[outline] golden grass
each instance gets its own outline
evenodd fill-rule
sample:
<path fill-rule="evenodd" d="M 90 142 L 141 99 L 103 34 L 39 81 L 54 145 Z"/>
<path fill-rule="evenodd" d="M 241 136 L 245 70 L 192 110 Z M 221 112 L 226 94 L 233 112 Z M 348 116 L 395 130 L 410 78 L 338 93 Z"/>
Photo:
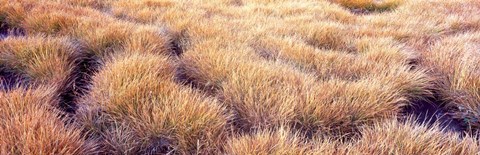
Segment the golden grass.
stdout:
<path fill-rule="evenodd" d="M 348 148 L 354 148 L 349 150 L 349 154 L 474 154 L 478 153 L 478 142 L 473 137 L 466 137 L 460 138 L 458 134 L 441 131 L 442 129 L 436 125 L 430 127 L 421 124 L 415 123 L 410 120 L 404 123 L 395 120 L 384 123 L 380 123 L 368 128 L 366 128 L 362 131 L 363 135 L 355 144 L 351 144 Z"/>
<path fill-rule="evenodd" d="M 106 148 L 106 153 L 117 153 L 126 154 L 138 152 L 149 153 L 166 153 L 170 152 L 183 153 L 206 153 L 219 150 L 219 140 L 224 138 L 226 126 L 229 116 L 226 111 L 216 100 L 205 97 L 190 89 L 184 88 L 173 82 L 174 74 L 174 67 L 168 58 L 149 54 L 129 54 L 115 57 L 108 61 L 100 72 L 93 77 L 92 91 L 80 104 L 78 118 L 81 125 L 88 131 L 95 135 L 101 135 L 101 142 Z"/>
<path fill-rule="evenodd" d="M 0 135 L 13 135 L 2 141 L 2 153 L 27 153 L 34 149 L 48 153 L 82 154 L 91 153 L 120 154 L 153 154 L 160 153 L 183 154 L 474 154 L 479 151 L 478 140 L 471 137 L 480 131 L 480 114 L 479 48 L 480 12 L 480 3 L 476 0 L 216 0 L 209 1 L 187 0 L 0 0 L 0 88 L 5 87 L 3 79 L 18 78 L 21 82 L 13 80 L 13 89 L 0 90 L 0 106 L 28 105 L 28 113 L 16 108 L 0 111 L 7 127 Z M 427 103 L 434 104 L 461 122 L 463 136 L 445 131 L 438 125 L 419 124 L 403 118 L 413 111 L 405 111 L 408 107 Z M 72 98 L 71 105 L 79 107 L 68 113 L 74 120 L 59 119 L 58 104 L 64 103 L 62 94 Z M 40 142 L 21 140 L 22 145 L 14 143 L 24 133 Z M 47 85 L 49 89 L 47 99 L 38 96 Z M 20 125 L 15 117 L 36 121 Z M 73 139 L 54 145 L 49 145 L 53 138 L 60 140 Z M 45 124 L 47 129 L 29 127 Z M 14 89 L 25 84 L 30 89 Z M 86 90 L 75 92 L 76 86 Z M 42 122 L 43 118 L 54 120 Z"/>
<path fill-rule="evenodd" d="M 306 154 L 309 150 L 309 146 L 296 134 L 292 133 L 288 128 L 281 127 L 275 131 L 264 130 L 255 132 L 250 135 L 235 136 L 228 140 L 225 145 L 226 154 L 237 155 L 270 154 Z"/>
<path fill-rule="evenodd" d="M 77 47 L 65 38 L 54 38 L 38 36 L 23 38 L 18 37 L 12 38 L 8 38 L 0 42 L 0 64 L 6 68 L 13 70 L 25 78 L 32 82 L 47 85 L 52 85 L 61 86 L 65 85 L 74 66 L 73 61 L 79 54 Z"/>
<path fill-rule="evenodd" d="M 478 46 L 479 37 L 477 32 L 476 34 L 466 34 L 454 36 L 443 39 L 436 44 L 432 46 L 429 52 L 425 54 L 427 58 L 424 63 L 433 68 L 433 72 L 439 79 L 438 83 L 443 101 L 450 107 L 456 109 L 456 117 L 460 118 L 472 128 L 476 131 L 480 126 L 478 119 L 480 115 L 479 111 L 480 93 L 479 89 L 480 83 L 479 73 L 480 65 L 477 63 L 480 59 L 479 52 L 475 50 Z"/>
<path fill-rule="evenodd" d="M 135 49 L 134 52 L 165 52 L 162 54 L 172 54 L 171 51 L 164 49 L 171 49 L 170 45 L 174 35 L 170 34 L 175 33 L 162 27 L 145 25 L 139 26 L 135 23 L 125 21 L 110 17 L 95 9 L 65 5 L 46 1 L 42 3 L 34 1 L 24 1 L 20 2 L 11 2 L 0 12 L 0 16 L 5 16 L 6 22 L 10 27 L 22 29 L 28 35 L 40 34 L 50 36 L 69 36 L 77 39 L 81 46 L 85 48 L 86 52 L 100 58 L 107 57 L 110 53 L 115 52 L 132 51 L 131 48 L 146 48 L 144 49 Z"/>
<path fill-rule="evenodd" d="M 41 36 L 32 36 L 30 37 L 8 37 L 0 42 L 0 71 L 4 71 L 11 72 L 10 78 L 15 78 L 10 80 L 19 82 L 16 84 L 8 84 L 14 87 L 23 85 L 29 87 L 48 86 L 55 89 L 55 98 L 58 99 L 54 102 L 49 102 L 55 107 L 64 110 L 69 111 L 73 109 L 74 105 L 67 103 L 62 103 L 61 95 L 71 90 L 76 89 L 72 85 L 75 78 L 71 76 L 75 73 L 73 71 L 76 65 L 76 59 L 80 58 L 82 54 L 77 45 L 67 38 L 57 38 Z"/>
<path fill-rule="evenodd" d="M 328 139 L 322 138 L 313 139 L 308 142 L 301 138 L 298 133 L 292 132 L 290 129 L 282 127 L 274 130 L 264 130 L 256 131 L 248 135 L 234 136 L 225 144 L 226 153 L 229 154 L 346 154 L 440 154 L 477 154 L 479 145 L 473 137 L 465 137 L 461 138 L 458 134 L 444 131 L 436 124 L 429 126 L 425 124 L 415 123 L 411 118 L 403 122 L 396 120 L 390 120 L 383 122 L 375 123 L 374 125 L 362 129 L 362 134 L 355 142 L 349 142 L 333 141 Z"/>
<path fill-rule="evenodd" d="M 18 88 L 9 92 L 0 92 L 0 137 L 0 154 L 72 154 L 95 153 L 96 144 L 85 140 L 78 129 L 73 128 L 73 126 L 65 126 L 63 120 L 59 117 L 60 113 L 48 104 L 55 101 L 53 97 L 54 91 L 50 88 L 41 88 L 33 90 L 31 89 Z"/>

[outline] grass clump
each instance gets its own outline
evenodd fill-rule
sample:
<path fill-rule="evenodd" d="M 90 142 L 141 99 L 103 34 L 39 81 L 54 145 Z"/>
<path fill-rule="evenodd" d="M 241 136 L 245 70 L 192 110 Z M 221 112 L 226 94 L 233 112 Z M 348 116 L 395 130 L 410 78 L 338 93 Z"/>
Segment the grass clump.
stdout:
<path fill-rule="evenodd" d="M 370 11 L 379 11 L 379 12 L 391 10 L 402 4 L 406 0 L 333 0 L 334 3 L 337 3 L 341 5 L 350 9 L 360 9 Z"/>
<path fill-rule="evenodd" d="M 227 154 L 237 155 L 252 154 L 305 154 L 309 152 L 309 146 L 297 135 L 287 128 L 281 127 L 278 129 L 273 131 L 267 130 L 260 130 L 248 135 L 237 136 L 233 137 L 228 140 L 225 145 L 225 149 Z"/>
<path fill-rule="evenodd" d="M 20 86 L 36 87 L 46 85 L 55 88 L 55 93 L 58 100 L 54 106 L 63 110 L 72 112 L 76 106 L 71 102 L 63 99 L 61 96 L 75 89 L 73 85 L 76 78 L 74 70 L 77 64 L 77 60 L 82 54 L 79 50 L 78 46 L 71 42 L 71 40 L 67 38 L 59 38 L 39 36 L 31 36 L 29 37 L 9 37 L 0 42 L 0 70 L 12 74 L 7 76 L 5 83 L 11 83 L 5 89 L 9 90 L 9 87 Z"/>
<path fill-rule="evenodd" d="M 317 80 L 315 76 L 294 70 L 287 65 L 280 62 L 262 60 L 252 51 L 239 54 L 226 51 L 222 54 L 215 54 L 209 51 L 198 51 L 194 49 L 183 54 L 181 68 L 194 84 L 208 93 L 219 97 L 235 115 L 235 125 L 244 131 L 251 131 L 257 129 L 267 129 L 276 127 L 281 124 L 288 124 L 309 134 L 322 134 L 342 136 L 346 134 L 355 134 L 359 127 L 399 115 L 402 108 L 417 99 L 421 99 L 429 94 L 429 80 L 422 71 L 410 71 L 408 66 L 396 65 L 397 69 L 368 74 L 364 75 L 355 79 L 346 77 L 344 81 L 330 73 L 331 77 L 324 79 Z M 293 60 L 317 62 L 312 55 L 296 55 L 292 52 Z M 278 51 L 281 55 L 288 52 Z M 247 60 L 258 60 L 252 63 Z M 349 65 L 341 66 L 348 69 Z M 337 68 L 328 67 L 335 71 Z M 247 63 L 237 63 L 241 61 Z"/>
<path fill-rule="evenodd" d="M 87 154 L 96 152 L 96 145 L 90 141 L 84 139 L 80 131 L 69 125 L 64 125 L 64 120 L 59 117 L 61 113 L 50 106 L 50 102 L 55 102 L 54 91 L 50 88 L 27 89 L 19 88 L 8 92 L 0 92 L 0 137 L 0 153 L 5 154 Z"/>
<path fill-rule="evenodd" d="M 458 134 L 446 132 L 436 125 L 429 127 L 426 125 L 415 123 L 411 120 L 403 123 L 396 120 L 392 120 L 384 123 L 380 123 L 368 128 L 365 128 L 362 132 L 362 136 L 353 146 L 349 146 L 349 154 L 476 154 L 479 149 L 478 145 L 472 137 L 468 137 L 460 138 Z"/>
<path fill-rule="evenodd" d="M 137 54 L 118 55 L 105 63 L 104 67 L 93 78 L 92 92 L 81 102 L 78 118 L 82 126 L 94 137 L 99 137 L 105 153 L 186 153 L 206 153 L 218 151 L 221 141 L 224 137 L 227 123 L 229 119 L 228 113 L 216 100 L 205 97 L 190 89 L 184 88 L 174 82 L 174 67 L 169 58 L 148 54 Z"/>
<path fill-rule="evenodd" d="M 77 55 L 79 55 L 77 47 L 66 38 L 54 38 L 38 36 L 24 38 L 22 37 L 10 37 L 4 40 L 0 44 L 0 64 L 11 70 L 13 70 L 20 75 L 34 83 L 61 86 L 65 85 L 74 66 L 73 61 Z"/>
<path fill-rule="evenodd" d="M 159 26 L 141 24 L 117 19 L 92 8 L 70 6 L 72 5 L 66 5 L 52 1 L 45 1 L 41 2 L 31 1 L 25 2 L 13 2 L 3 6 L 11 9 L 5 9 L 3 13 L 8 23 L 10 18 L 15 19 L 16 27 L 20 28 L 26 32 L 26 35 L 42 35 L 56 37 L 66 37 L 75 38 L 82 47 L 85 48 L 85 52 L 96 57 L 98 59 L 108 58 L 112 53 L 131 52 L 153 52 L 167 55 L 172 54 L 171 42 L 173 41 L 171 33 L 173 32 Z"/>
<path fill-rule="evenodd" d="M 465 126 L 474 132 L 478 132 L 480 126 L 479 119 L 480 114 L 478 110 L 480 107 L 480 88 L 479 90 L 480 83 L 479 72 L 480 66 L 477 62 L 480 58 L 477 51 L 473 50 L 478 47 L 477 43 L 480 38 L 472 34 L 462 34 L 464 35 L 453 36 L 442 40 L 433 46 L 429 52 L 424 54 L 426 55 L 424 63 L 434 69 L 432 74 L 440 80 L 436 83 L 439 85 L 441 100 L 449 107 L 454 109 L 456 117 L 462 120 Z M 457 44 L 458 42 L 462 42 L 462 44 Z"/>
<path fill-rule="evenodd" d="M 193 50 L 185 52 L 182 58 L 182 66 L 184 74 L 196 85 L 208 93 L 219 97 L 229 109 L 233 110 L 235 114 L 235 124 L 242 130 L 249 131 L 254 129 L 274 127 L 280 124 L 291 122 L 295 115 L 294 110 L 300 99 L 303 87 L 306 82 L 312 81 L 311 76 L 283 67 L 275 67 L 275 65 L 267 62 L 239 63 L 238 61 L 248 62 L 248 59 L 260 59 L 252 52 L 238 53 L 231 53 L 227 51 L 222 54 L 215 54 L 215 51 L 209 51 L 197 52 L 195 47 Z M 297 86 L 291 86 L 291 84 L 296 82 Z"/>

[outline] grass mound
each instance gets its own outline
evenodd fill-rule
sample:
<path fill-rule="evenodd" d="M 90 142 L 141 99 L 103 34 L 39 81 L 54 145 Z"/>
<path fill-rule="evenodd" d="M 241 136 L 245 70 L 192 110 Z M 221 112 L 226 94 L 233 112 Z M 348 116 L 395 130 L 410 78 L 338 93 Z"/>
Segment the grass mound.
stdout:
<path fill-rule="evenodd" d="M 358 9 L 368 11 L 381 11 L 379 12 L 391 10 L 405 2 L 405 0 L 334 0 L 332 1 L 350 9 Z"/>
<path fill-rule="evenodd" d="M 89 154 L 96 153 L 97 148 L 95 143 L 88 141 L 82 136 L 80 131 L 72 126 L 64 126 L 63 120 L 58 117 L 61 113 L 48 104 L 55 102 L 53 90 L 49 88 L 27 89 L 19 88 L 8 92 L 0 92 L 0 113 L 1 125 L 0 134 L 2 138 L 0 140 L 0 152 L 4 154 Z"/>
<path fill-rule="evenodd" d="M 113 153 L 128 154 L 138 152 L 150 154 L 163 153 L 206 153 L 218 150 L 220 141 L 225 135 L 226 124 L 229 118 L 225 109 L 213 99 L 207 98 L 190 89 L 184 88 L 174 82 L 174 67 L 168 58 L 149 54 L 126 54 L 128 55 L 117 56 L 106 62 L 103 68 L 93 78 L 92 91 L 80 103 L 81 108 L 78 112 L 78 121 L 93 137 L 100 139 L 100 143 L 105 147 L 107 153 Z"/>

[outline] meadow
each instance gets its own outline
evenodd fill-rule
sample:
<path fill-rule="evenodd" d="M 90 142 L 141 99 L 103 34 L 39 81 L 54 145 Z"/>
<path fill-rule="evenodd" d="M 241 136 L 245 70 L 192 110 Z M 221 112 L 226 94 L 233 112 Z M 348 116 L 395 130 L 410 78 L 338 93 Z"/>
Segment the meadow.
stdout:
<path fill-rule="evenodd" d="M 0 154 L 213 154 L 250 155 L 283 154 L 336 154 L 340 155 L 361 154 L 478 154 L 480 150 L 479 136 L 480 126 L 480 1 L 476 0 L 0 0 Z"/>

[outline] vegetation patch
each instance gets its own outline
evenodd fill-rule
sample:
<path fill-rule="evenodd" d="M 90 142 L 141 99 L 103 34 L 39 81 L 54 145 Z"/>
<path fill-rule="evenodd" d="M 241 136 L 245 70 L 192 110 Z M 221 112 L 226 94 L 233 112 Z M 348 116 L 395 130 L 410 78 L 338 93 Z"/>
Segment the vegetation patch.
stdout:
<path fill-rule="evenodd" d="M 372 12 L 380 12 L 389 11 L 394 9 L 406 1 L 404 0 L 331 0 L 335 3 L 337 3 L 345 7 L 350 9 L 353 13 L 360 14 L 364 14 Z"/>
<path fill-rule="evenodd" d="M 256 154 L 477 154 L 480 150 L 478 139 L 480 128 L 479 62 L 480 22 L 478 0 L 242 0 L 32 0 L 0 0 L 0 138 L 0 154 Z"/>
<path fill-rule="evenodd" d="M 437 125 L 443 129 L 447 131 L 454 132 L 458 132 L 460 133 L 466 130 L 464 125 L 461 120 L 452 116 L 452 109 L 449 108 L 442 104 L 438 97 L 438 94 L 434 94 L 432 97 L 428 97 L 423 100 L 416 101 L 410 106 L 405 107 L 403 110 L 404 114 L 415 116 L 416 121 L 424 123 L 426 125 Z"/>
<path fill-rule="evenodd" d="M 225 109 L 214 100 L 205 97 L 192 90 L 184 88 L 174 82 L 174 67 L 169 62 L 168 58 L 149 54 L 128 54 L 112 57 L 93 79 L 92 91 L 83 98 L 77 116 L 77 120 L 86 130 L 94 135 L 100 135 L 100 143 L 107 149 L 103 150 L 107 153 L 124 153 L 145 152 L 166 153 L 170 152 L 183 153 L 206 153 L 219 149 L 219 139 L 225 135 L 226 123 L 229 118 Z M 96 117 L 98 110 L 102 110 L 101 118 Z M 122 91 L 117 94 L 113 91 Z M 202 142 L 193 142 L 198 140 Z"/>
<path fill-rule="evenodd" d="M 0 117 L 2 120 L 0 132 L 2 138 L 0 141 L 0 152 L 3 154 L 15 153 L 20 154 L 33 154 L 37 153 L 44 154 L 67 154 L 96 153 L 96 145 L 90 141 L 83 138 L 79 130 L 74 127 L 69 125 L 65 126 L 64 121 L 57 116 L 62 113 L 50 106 L 55 100 L 54 95 L 54 90 L 49 88 L 27 89 L 15 89 L 9 92 L 0 92 L 0 103 L 1 109 Z"/>
<path fill-rule="evenodd" d="M 75 66 L 73 60 L 79 52 L 74 45 L 64 38 L 43 38 L 39 36 L 32 37 L 10 37 L 0 43 L 0 65 L 5 66 L 5 70 L 23 80 L 32 87 L 35 87 L 39 85 L 46 85 L 53 86 L 56 90 L 57 94 L 59 95 L 66 91 L 71 81 L 69 80 L 72 69 Z M 74 108 L 74 105 L 66 104 L 63 102 L 59 102 L 57 106 L 59 108 L 66 111 L 72 112 Z"/>

